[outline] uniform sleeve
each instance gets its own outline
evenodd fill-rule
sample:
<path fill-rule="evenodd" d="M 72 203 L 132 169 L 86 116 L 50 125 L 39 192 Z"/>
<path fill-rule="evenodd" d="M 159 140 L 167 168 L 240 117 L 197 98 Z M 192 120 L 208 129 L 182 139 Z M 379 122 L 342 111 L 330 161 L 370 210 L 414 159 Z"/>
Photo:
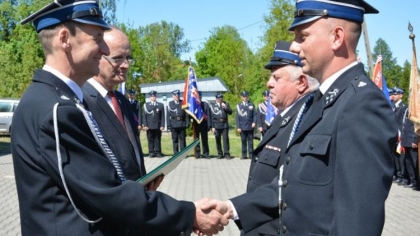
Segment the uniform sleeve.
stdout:
<path fill-rule="evenodd" d="M 93 218 L 102 217 L 130 229 L 147 233 L 158 232 L 163 235 L 174 235 L 184 232 L 190 233 L 194 219 L 195 210 L 194 203 L 178 201 L 167 195 L 157 191 L 153 192 L 147 192 L 144 187 L 136 182 L 130 181 L 121 182 L 117 177 L 115 167 L 104 155 L 100 147 L 92 135 L 89 127 L 82 114 L 76 107 L 64 106 L 58 108 L 58 125 L 60 132 L 59 140 L 62 159 L 61 164 L 66 182 L 72 197 L 77 207 L 83 212 L 87 212 Z M 56 183 L 63 189 L 61 182 L 58 166 L 57 156 L 55 148 L 55 139 L 51 114 L 41 123 L 39 134 L 39 147 L 43 154 L 40 164 Z"/>
<path fill-rule="evenodd" d="M 273 220 L 279 218 L 278 188 L 278 178 L 275 178 L 272 183 L 260 186 L 254 192 L 246 193 L 230 199 L 236 210 L 238 214 L 240 225 L 242 230 L 246 233 L 253 230 L 263 224 Z"/>
<path fill-rule="evenodd" d="M 235 121 L 236 125 L 236 129 L 239 129 L 239 116 L 238 112 L 240 111 L 239 105 L 237 105 L 236 108 L 236 123 Z"/>

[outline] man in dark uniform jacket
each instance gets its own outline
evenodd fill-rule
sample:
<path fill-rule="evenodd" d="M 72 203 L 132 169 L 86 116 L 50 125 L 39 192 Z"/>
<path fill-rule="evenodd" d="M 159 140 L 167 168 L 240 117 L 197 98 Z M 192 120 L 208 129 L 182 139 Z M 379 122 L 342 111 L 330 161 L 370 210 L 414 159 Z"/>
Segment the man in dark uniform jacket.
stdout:
<path fill-rule="evenodd" d="M 210 110 L 210 106 L 208 102 L 202 100 L 202 95 L 201 91 L 198 91 L 199 95 L 201 103 L 200 103 L 204 116 L 201 122 L 202 123 L 197 123 L 197 122 L 194 118 L 192 123 L 194 132 L 194 137 L 197 139 L 201 137 L 200 144 L 195 147 L 196 158 L 203 158 L 210 159 L 209 154 L 208 133 L 212 126 L 212 114 Z M 202 154 L 200 156 L 201 150 L 200 145 L 202 146 L 202 150 L 203 150 Z"/>
<path fill-rule="evenodd" d="M 143 129 L 147 132 L 148 145 L 149 149 L 149 157 L 153 158 L 154 157 L 159 157 L 159 158 L 163 156 L 161 152 L 161 137 L 165 124 L 165 118 L 164 105 L 161 103 L 156 101 L 157 92 L 153 90 L 149 92 L 150 97 L 150 101 L 144 104 L 143 109 L 143 114 L 142 125 Z"/>
<path fill-rule="evenodd" d="M 256 110 L 254 104 L 248 100 L 249 98 L 249 93 L 246 91 L 242 91 L 241 96 L 242 102 L 238 103 L 236 107 L 236 124 L 237 132 L 239 132 L 241 136 L 241 144 L 242 154 L 241 159 L 247 159 L 247 154 L 249 154 L 249 157 L 252 158 L 253 146 L 254 129 L 256 122 Z"/>
<path fill-rule="evenodd" d="M 257 124 L 258 130 L 261 134 L 261 141 L 269 126 L 267 124 L 265 120 L 266 119 L 267 107 L 268 100 L 269 94 L 269 90 L 265 90 L 263 93 L 264 101 L 262 102 L 258 105 L 257 116 Z"/>
<path fill-rule="evenodd" d="M 128 89 L 129 100 L 131 108 L 135 116 L 136 121 L 139 125 L 141 124 L 140 119 L 142 118 L 142 114 L 141 103 L 137 100 L 136 99 L 136 94 L 137 94 L 135 90 L 134 89 L 130 89 L 129 91 Z M 141 129 L 141 126 L 140 127 Z"/>
<path fill-rule="evenodd" d="M 180 93 L 180 89 L 172 91 L 173 100 L 168 103 L 167 110 L 167 119 L 168 129 L 170 129 L 173 143 L 173 150 L 174 154 L 178 153 L 181 150 L 186 147 L 186 128 L 190 125 L 190 121 L 187 114 L 182 107 L 182 100 L 179 99 Z"/>
<path fill-rule="evenodd" d="M 317 79 L 320 83 L 319 89 L 310 100 L 305 101 L 301 115 L 298 114 L 296 126 L 289 137 L 290 142 L 283 155 L 284 159 L 279 182 L 262 186 L 255 190 L 253 198 L 244 199 L 238 198 L 232 201 L 235 206 L 240 205 L 238 214 L 245 232 L 249 231 L 265 222 L 279 217 L 281 235 L 381 235 L 385 219 L 385 205 L 392 183 L 393 168 L 391 150 L 397 138 L 397 129 L 389 102 L 371 79 L 366 76 L 363 64 L 357 62 L 356 50 L 365 13 L 377 13 L 378 11 L 363 1 L 345 0 L 336 1 L 308 0 L 297 0 L 295 18 L 290 28 L 296 34 L 290 50 L 302 57 L 303 72 Z M 249 219 L 240 216 L 248 213 Z"/>
<path fill-rule="evenodd" d="M 229 136 L 229 132 L 228 115 L 231 115 L 233 112 L 228 103 L 223 100 L 223 94 L 219 93 L 216 96 L 216 102 L 210 106 L 212 114 L 212 131 L 215 135 L 217 149 L 218 155 L 218 159 L 226 158 L 227 160 L 231 159 L 230 155 Z M 221 137 L 223 137 L 223 146 L 224 152 L 223 154 L 221 143 Z"/>
<path fill-rule="evenodd" d="M 192 202 L 178 201 L 169 196 L 157 191 L 147 192 L 142 185 L 134 181 L 124 179 L 124 174 L 108 146 L 106 141 L 97 133 L 100 132 L 85 102 L 81 87 L 91 77 L 99 73 L 98 67 L 100 58 L 109 54 L 109 49 L 103 40 L 104 31 L 111 29 L 103 19 L 98 4 L 94 1 L 81 1 L 77 4 L 73 1 L 56 0 L 22 21 L 22 24 L 33 21 L 45 53 L 45 64 L 42 69 L 36 71 L 32 82 L 23 95 L 13 117 L 13 132 L 11 138 L 14 171 L 19 203 L 21 235 L 77 235 L 81 236 L 94 235 L 127 235 L 128 231 L 141 232 L 142 235 L 191 235 L 192 229 L 208 222 L 207 227 L 216 226 L 220 223 L 210 218 L 219 217 L 215 210 L 209 216 L 199 212 L 199 201 L 196 208 Z M 208 234 L 213 233 L 207 229 Z"/>
<path fill-rule="evenodd" d="M 394 175 L 396 178 L 395 182 L 396 182 L 400 185 L 406 185 L 407 183 L 408 175 L 405 167 L 404 158 L 401 154 L 399 148 L 400 148 L 401 134 L 403 126 L 404 115 L 407 108 L 407 106 L 402 100 L 403 94 L 404 96 L 404 91 L 400 88 L 394 87 L 392 92 L 393 98 L 393 109 L 396 122 L 398 127 L 399 133 L 399 140 L 395 144 L 393 149 L 394 165 L 395 166 Z"/>
<path fill-rule="evenodd" d="M 256 148 L 253 154 L 255 156 L 252 160 L 248 179 L 247 189 L 246 193 L 252 193 L 260 186 L 271 183 L 274 178 L 278 177 L 280 167 L 283 163 L 282 155 L 287 146 L 289 136 L 298 112 L 302 106 L 310 92 L 314 91 L 318 88 L 318 84 L 317 80 L 302 73 L 300 58 L 296 54 L 289 52 L 290 42 L 277 41 L 274 53 L 270 62 L 264 66 L 272 72 L 266 86 L 270 89 L 268 95 L 271 95 L 272 105 L 280 110 L 285 111 L 276 116 L 266 134 Z M 278 219 L 273 220 L 261 225 L 253 230 L 241 235 L 277 235 L 280 229 L 280 225 Z M 241 218 L 247 218 L 248 216 L 243 214 L 253 214 L 252 211 L 248 213 L 242 211 L 238 209 L 240 213 L 239 218 L 238 225 L 241 226 Z M 232 200 L 235 207 L 236 200 Z M 281 80 L 275 79 L 281 76 Z"/>

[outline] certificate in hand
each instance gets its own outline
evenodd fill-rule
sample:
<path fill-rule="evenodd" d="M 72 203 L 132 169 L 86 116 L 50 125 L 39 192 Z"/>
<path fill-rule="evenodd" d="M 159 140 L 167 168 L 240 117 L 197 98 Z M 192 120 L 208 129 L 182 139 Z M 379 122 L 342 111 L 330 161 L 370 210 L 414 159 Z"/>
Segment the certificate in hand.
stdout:
<path fill-rule="evenodd" d="M 154 169 L 147 174 L 143 176 L 139 179 L 136 181 L 138 182 L 144 186 L 145 186 L 152 181 L 157 177 L 161 175 L 165 176 L 170 172 L 175 169 L 193 148 L 199 143 L 199 139 L 196 139 L 190 144 L 175 155 L 170 158 Z"/>

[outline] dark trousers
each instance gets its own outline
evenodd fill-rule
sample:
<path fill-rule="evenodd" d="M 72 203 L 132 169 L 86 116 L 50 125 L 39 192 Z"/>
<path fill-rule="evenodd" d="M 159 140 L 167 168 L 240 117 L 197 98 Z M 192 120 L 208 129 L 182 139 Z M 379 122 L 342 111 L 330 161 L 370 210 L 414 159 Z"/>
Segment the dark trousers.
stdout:
<path fill-rule="evenodd" d="M 181 128 L 173 128 L 171 129 L 171 133 L 173 144 L 173 150 L 174 154 L 178 153 L 181 150 L 186 147 L 186 136 L 185 127 Z"/>
<path fill-rule="evenodd" d="M 201 128 L 197 126 L 195 127 L 194 128 L 194 135 L 196 139 L 202 138 L 201 139 L 200 144 L 199 144 L 195 147 L 196 155 L 200 155 L 201 151 L 200 149 L 200 145 L 202 146 L 203 152 L 202 151 L 203 156 L 208 156 L 209 154 L 208 135 L 208 130 L 206 129 L 199 129 Z"/>
<path fill-rule="evenodd" d="M 160 129 L 151 129 L 147 130 L 147 135 L 149 151 L 149 155 L 156 155 L 161 154 L 161 137 L 162 133 Z"/>
<path fill-rule="evenodd" d="M 226 129 L 215 129 L 215 137 L 217 149 L 218 155 L 221 156 L 223 155 L 221 143 L 221 138 L 223 135 L 223 141 L 224 155 L 230 155 L 230 150 L 228 132 L 228 128 L 224 128 Z"/>
<path fill-rule="evenodd" d="M 241 134 L 242 148 L 242 157 L 247 157 L 247 152 L 249 155 L 249 157 L 252 158 L 253 149 L 253 130 L 241 130 Z M 248 152 L 247 151 L 248 149 Z"/>
<path fill-rule="evenodd" d="M 395 145 L 393 149 L 392 155 L 393 159 L 394 167 L 394 176 L 398 178 L 401 178 L 401 171 L 400 154 L 396 152 L 397 145 Z"/>
<path fill-rule="evenodd" d="M 406 171 L 409 177 L 409 183 L 413 184 L 417 184 L 418 176 L 417 170 L 418 160 L 418 148 L 406 147 L 404 147 L 405 149 L 404 159 L 405 163 Z"/>

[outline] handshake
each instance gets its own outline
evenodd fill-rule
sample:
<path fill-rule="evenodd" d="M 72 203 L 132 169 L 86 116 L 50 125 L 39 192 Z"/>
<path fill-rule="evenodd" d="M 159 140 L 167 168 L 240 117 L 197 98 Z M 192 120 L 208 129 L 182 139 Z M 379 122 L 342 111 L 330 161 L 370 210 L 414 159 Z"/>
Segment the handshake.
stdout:
<path fill-rule="evenodd" d="M 224 227 L 229 223 L 229 219 L 233 219 L 234 215 L 232 206 L 230 202 L 226 201 L 221 201 L 214 199 L 206 198 L 202 198 L 194 203 L 196 208 L 196 212 L 194 221 L 193 226 L 194 233 L 201 236 L 206 235 L 211 235 L 216 234 L 224 229 Z"/>

